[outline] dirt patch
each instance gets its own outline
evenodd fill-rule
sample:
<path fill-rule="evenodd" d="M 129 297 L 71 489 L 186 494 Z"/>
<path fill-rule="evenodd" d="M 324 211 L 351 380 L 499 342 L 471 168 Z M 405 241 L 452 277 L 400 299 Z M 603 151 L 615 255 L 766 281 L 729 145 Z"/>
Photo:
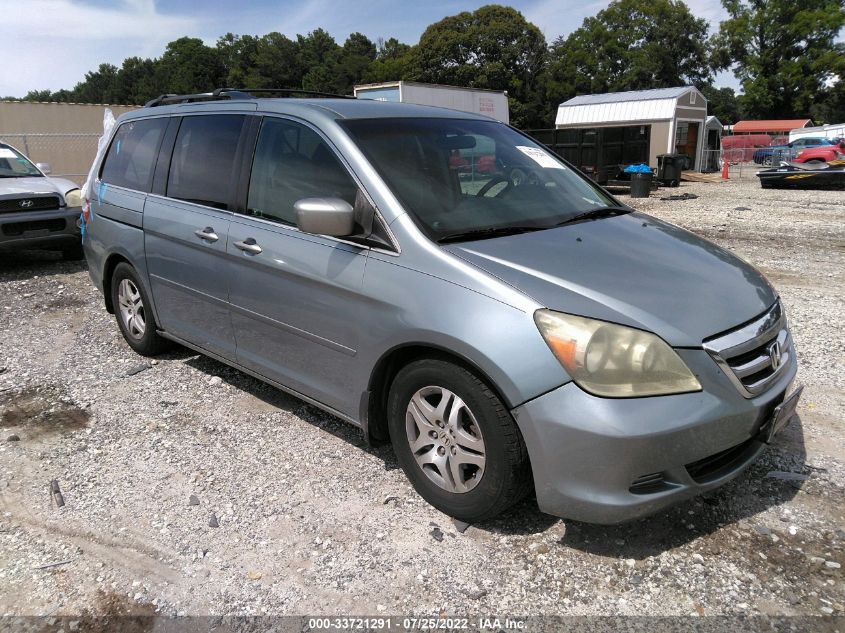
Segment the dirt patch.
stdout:
<path fill-rule="evenodd" d="M 137 602 L 122 594 L 101 591 L 97 594 L 93 609 L 83 611 L 79 620 L 79 626 L 77 630 L 83 633 L 110 633 L 117 631 L 124 633 L 143 633 L 153 630 L 157 617 L 154 605 Z"/>
<path fill-rule="evenodd" d="M 5 394 L 0 400 L 2 411 L 0 418 L 0 427 L 15 428 L 18 435 L 25 439 L 33 439 L 45 436 L 77 431 L 87 428 L 90 415 L 87 411 L 68 402 L 66 398 L 52 389 L 31 388 L 12 394 Z"/>
<path fill-rule="evenodd" d="M 86 303 L 85 300 L 79 297 L 67 296 L 62 296 L 51 300 L 47 304 L 48 309 L 67 309 L 83 307 Z"/>

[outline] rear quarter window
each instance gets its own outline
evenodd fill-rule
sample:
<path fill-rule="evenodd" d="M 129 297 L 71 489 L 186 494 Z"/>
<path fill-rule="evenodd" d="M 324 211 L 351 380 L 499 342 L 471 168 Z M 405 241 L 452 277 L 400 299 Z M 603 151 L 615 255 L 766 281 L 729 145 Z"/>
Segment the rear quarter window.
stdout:
<path fill-rule="evenodd" d="M 106 156 L 101 172 L 100 177 L 103 182 L 144 192 L 150 191 L 156 160 L 162 139 L 168 122 L 166 117 L 133 121 L 128 121 L 120 125 L 115 134 Z"/>

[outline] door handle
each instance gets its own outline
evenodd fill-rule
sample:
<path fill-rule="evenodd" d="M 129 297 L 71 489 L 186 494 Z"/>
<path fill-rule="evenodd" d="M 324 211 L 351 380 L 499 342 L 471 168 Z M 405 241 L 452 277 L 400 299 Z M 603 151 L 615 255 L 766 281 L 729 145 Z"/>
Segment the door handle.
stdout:
<path fill-rule="evenodd" d="M 262 253 L 262 248 L 257 244 L 254 238 L 248 238 L 242 241 L 235 241 L 234 246 L 240 250 L 250 254 L 255 255 Z"/>
<path fill-rule="evenodd" d="M 214 231 L 213 227 L 206 227 L 203 229 L 198 229 L 194 232 L 196 236 L 205 241 L 212 243 L 218 241 L 219 237 Z"/>

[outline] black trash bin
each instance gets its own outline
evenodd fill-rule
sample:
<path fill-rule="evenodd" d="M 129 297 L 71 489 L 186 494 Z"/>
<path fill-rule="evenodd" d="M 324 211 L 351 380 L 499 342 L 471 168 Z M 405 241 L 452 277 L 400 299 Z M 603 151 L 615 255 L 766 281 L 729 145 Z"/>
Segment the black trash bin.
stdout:
<path fill-rule="evenodd" d="M 658 173 L 657 177 L 660 182 L 671 187 L 677 187 L 680 181 L 682 171 L 689 163 L 689 157 L 684 154 L 679 154 L 664 154 L 658 155 Z"/>
<path fill-rule="evenodd" d="M 632 198 L 646 198 L 650 195 L 651 183 L 653 175 L 650 171 L 643 173 L 631 173 L 631 185 L 630 194 Z"/>

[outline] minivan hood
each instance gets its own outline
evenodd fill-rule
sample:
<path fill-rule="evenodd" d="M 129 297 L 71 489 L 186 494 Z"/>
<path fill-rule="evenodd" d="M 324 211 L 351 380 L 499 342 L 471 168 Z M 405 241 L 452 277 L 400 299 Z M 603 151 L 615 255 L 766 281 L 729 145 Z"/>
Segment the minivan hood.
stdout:
<path fill-rule="evenodd" d="M 583 222 L 552 229 L 445 246 L 446 250 L 506 282 L 549 309 L 623 324 L 655 332 L 674 347 L 699 347 L 704 338 L 735 327 L 759 315 L 775 302 L 777 295 L 762 275 L 746 262 L 716 245 L 680 228 L 641 213 L 630 214 Z"/>

